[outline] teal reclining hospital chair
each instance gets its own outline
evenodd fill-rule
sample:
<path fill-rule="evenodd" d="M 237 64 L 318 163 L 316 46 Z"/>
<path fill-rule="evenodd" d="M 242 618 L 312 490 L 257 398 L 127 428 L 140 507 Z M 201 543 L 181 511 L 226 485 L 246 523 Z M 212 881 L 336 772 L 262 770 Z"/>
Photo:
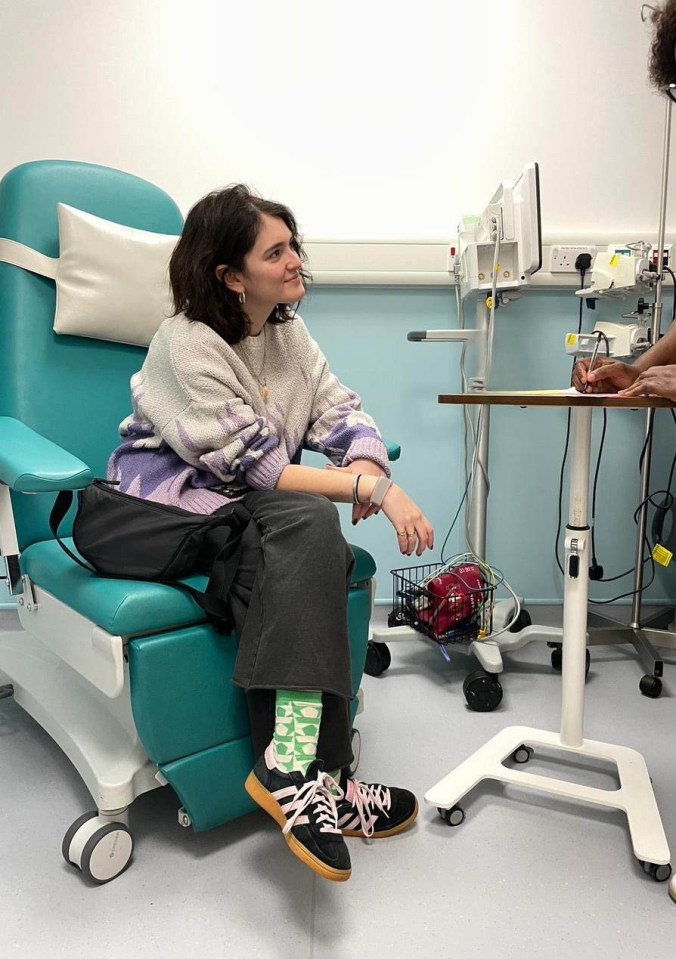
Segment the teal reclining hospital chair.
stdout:
<path fill-rule="evenodd" d="M 230 682 L 236 651 L 235 637 L 218 635 L 188 594 L 167 585 L 100 578 L 74 563 L 49 533 L 48 517 L 58 490 L 85 488 L 95 476 L 104 476 L 108 457 L 118 440 L 118 425 L 130 410 L 129 379 L 143 364 L 143 347 L 54 332 L 56 280 L 34 272 L 30 260 L 22 265 L 0 261 L 0 540 L 10 593 L 16 598 L 21 631 L 0 633 L 0 687 L 43 726 L 73 763 L 91 793 L 96 808 L 69 826 L 61 847 L 66 860 L 98 883 L 112 879 L 126 867 L 134 849 L 127 810 L 138 795 L 167 784 L 177 793 L 180 823 L 200 831 L 223 824 L 255 808 L 242 786 L 253 761 L 244 692 Z M 0 183 L 0 239 L 19 259 L 27 247 L 51 259 L 60 257 L 57 202 L 130 228 L 175 236 L 182 230 L 182 215 L 168 194 L 140 178 L 101 166 L 65 161 L 40 161 L 15 167 Z M 355 546 L 356 564 L 348 599 L 354 692 L 359 689 L 367 648 L 374 560 Z M 60 531 L 72 549 L 67 521 Z M 204 586 L 206 578 L 190 577 L 191 585 Z"/>

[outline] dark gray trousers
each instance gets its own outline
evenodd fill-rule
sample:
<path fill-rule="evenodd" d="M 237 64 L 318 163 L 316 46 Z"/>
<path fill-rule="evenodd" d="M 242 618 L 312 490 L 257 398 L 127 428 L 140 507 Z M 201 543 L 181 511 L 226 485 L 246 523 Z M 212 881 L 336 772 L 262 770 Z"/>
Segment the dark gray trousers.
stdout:
<path fill-rule="evenodd" d="M 317 755 L 330 772 L 352 763 L 349 703 L 353 696 L 347 621 L 347 588 L 355 559 L 342 534 L 336 507 L 323 496 L 275 491 L 250 491 L 241 501 L 254 519 L 244 534 L 239 567 L 229 597 L 236 625 L 238 652 L 233 681 L 246 690 L 255 755 L 260 756 L 273 737 L 276 689 L 321 691 L 323 704 Z"/>

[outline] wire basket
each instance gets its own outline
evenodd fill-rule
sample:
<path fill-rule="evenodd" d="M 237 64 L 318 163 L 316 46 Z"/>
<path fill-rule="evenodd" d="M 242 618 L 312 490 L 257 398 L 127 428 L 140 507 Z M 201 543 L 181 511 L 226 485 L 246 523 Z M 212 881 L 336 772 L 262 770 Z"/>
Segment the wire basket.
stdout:
<path fill-rule="evenodd" d="M 493 609 L 497 584 L 493 569 L 469 554 L 465 554 L 445 563 L 429 564 L 393 570 L 393 608 L 388 620 L 389 626 L 408 625 L 443 646 L 454 643 L 465 643 L 486 638 L 491 634 Z"/>

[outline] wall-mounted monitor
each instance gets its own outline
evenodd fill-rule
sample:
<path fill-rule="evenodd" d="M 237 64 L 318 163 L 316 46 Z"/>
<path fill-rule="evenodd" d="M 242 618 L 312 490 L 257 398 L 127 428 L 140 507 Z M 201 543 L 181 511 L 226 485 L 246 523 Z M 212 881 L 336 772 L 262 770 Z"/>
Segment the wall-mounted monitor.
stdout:
<path fill-rule="evenodd" d="M 496 244 L 499 238 L 499 272 L 496 286 L 497 290 L 512 289 L 527 284 L 529 277 L 538 271 L 542 264 L 542 239 L 539 168 L 535 161 L 527 164 L 515 181 L 503 181 L 480 216 L 476 218 L 465 217 L 459 226 L 459 253 L 461 261 L 461 291 L 463 295 L 476 290 L 491 290 L 493 283 L 492 273 Z"/>

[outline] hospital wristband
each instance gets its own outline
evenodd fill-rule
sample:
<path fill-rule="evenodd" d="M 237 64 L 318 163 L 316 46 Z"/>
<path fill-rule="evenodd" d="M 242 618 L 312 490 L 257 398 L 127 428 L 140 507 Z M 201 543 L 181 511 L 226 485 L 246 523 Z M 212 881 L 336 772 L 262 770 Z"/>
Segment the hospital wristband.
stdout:
<path fill-rule="evenodd" d="M 392 480 L 384 476 L 382 476 L 377 479 L 370 496 L 369 501 L 371 505 L 379 509 L 382 505 L 385 496 L 393 484 Z"/>

